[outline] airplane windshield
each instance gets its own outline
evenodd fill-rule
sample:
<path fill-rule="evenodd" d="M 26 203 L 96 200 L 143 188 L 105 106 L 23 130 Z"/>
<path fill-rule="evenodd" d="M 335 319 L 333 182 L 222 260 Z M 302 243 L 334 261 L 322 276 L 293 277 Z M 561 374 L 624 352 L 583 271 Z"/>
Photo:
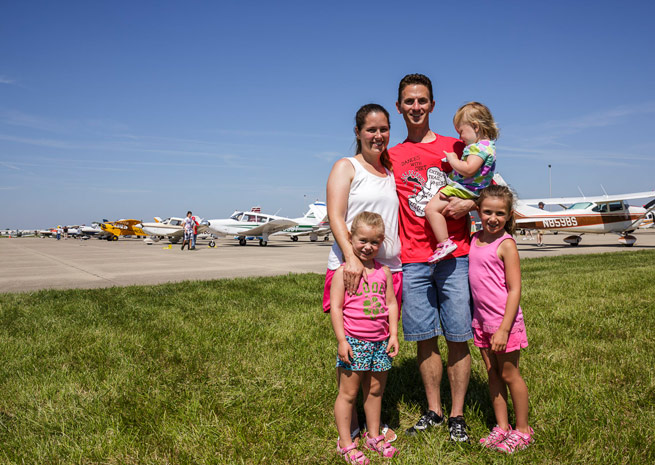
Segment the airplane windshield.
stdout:
<path fill-rule="evenodd" d="M 593 204 L 589 202 L 580 202 L 572 205 L 567 209 L 570 210 L 582 210 L 586 209 Z"/>
<path fill-rule="evenodd" d="M 243 214 L 243 212 L 236 212 L 232 214 L 233 215 L 229 218 L 237 221 L 240 221 L 241 217 Z"/>

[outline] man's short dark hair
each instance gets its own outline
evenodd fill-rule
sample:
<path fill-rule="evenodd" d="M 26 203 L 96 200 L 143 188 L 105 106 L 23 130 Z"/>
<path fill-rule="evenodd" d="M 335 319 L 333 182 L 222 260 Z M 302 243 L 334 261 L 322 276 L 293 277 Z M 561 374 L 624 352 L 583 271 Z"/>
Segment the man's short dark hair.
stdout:
<path fill-rule="evenodd" d="M 413 85 L 417 84 L 426 86 L 429 92 L 429 97 L 431 102 L 434 101 L 432 84 L 430 79 L 426 76 L 422 74 L 408 74 L 401 80 L 399 85 L 398 92 L 398 102 L 401 103 L 402 94 L 402 90 L 409 85 Z"/>

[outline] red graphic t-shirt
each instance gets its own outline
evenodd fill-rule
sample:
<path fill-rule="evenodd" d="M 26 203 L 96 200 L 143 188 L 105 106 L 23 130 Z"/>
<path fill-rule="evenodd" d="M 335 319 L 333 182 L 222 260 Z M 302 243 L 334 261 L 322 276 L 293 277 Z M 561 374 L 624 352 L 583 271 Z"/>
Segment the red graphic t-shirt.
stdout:
<path fill-rule="evenodd" d="M 429 224 L 425 217 L 424 209 L 429 201 L 447 182 L 447 176 L 453 168 L 445 161 L 444 151 L 454 152 L 461 158 L 465 144 L 460 140 L 435 134 L 437 139 L 428 143 L 417 143 L 406 141 L 389 149 L 400 207 L 399 212 L 399 232 L 402 248 L 401 257 L 403 263 L 426 263 L 433 253 L 437 243 Z M 470 227 L 467 214 L 463 218 L 456 220 L 446 217 L 449 235 L 459 247 L 448 258 L 464 256 L 468 255 L 470 243 Z"/>

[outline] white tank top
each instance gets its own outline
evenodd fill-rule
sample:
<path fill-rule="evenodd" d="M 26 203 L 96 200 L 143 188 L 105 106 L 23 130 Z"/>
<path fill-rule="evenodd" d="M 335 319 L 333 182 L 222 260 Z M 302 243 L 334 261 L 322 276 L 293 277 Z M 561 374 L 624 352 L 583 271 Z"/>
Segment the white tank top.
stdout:
<path fill-rule="evenodd" d="M 385 169 L 387 177 L 379 177 L 367 171 L 354 157 L 347 158 L 352 164 L 355 170 L 355 174 L 350 187 L 345 223 L 349 231 L 356 215 L 364 210 L 380 214 L 385 224 L 385 240 L 375 260 L 389 267 L 392 272 L 402 271 L 402 264 L 400 258 L 401 247 L 398 232 L 398 218 L 399 204 L 394 177 L 389 171 Z M 335 241 L 329 255 L 328 262 L 328 270 L 336 270 L 343 262 L 343 255 L 336 241 Z"/>

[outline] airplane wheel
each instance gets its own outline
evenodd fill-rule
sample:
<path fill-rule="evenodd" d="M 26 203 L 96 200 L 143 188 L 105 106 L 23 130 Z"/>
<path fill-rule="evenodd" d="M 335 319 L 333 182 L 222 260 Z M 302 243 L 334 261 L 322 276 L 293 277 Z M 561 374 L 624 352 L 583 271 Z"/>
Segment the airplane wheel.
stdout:
<path fill-rule="evenodd" d="M 268 242 L 264 240 L 260 240 L 259 243 L 259 245 L 263 247 L 264 247 L 265 245 L 266 247 Z"/>
<path fill-rule="evenodd" d="M 326 235 L 324 238 L 324 242 L 326 242 L 330 240 L 329 235 Z"/>
<path fill-rule="evenodd" d="M 215 243 L 213 240 L 209 242 L 209 247 L 214 248 L 216 244 Z"/>
<path fill-rule="evenodd" d="M 299 240 L 298 236 L 291 236 L 291 240 L 294 242 L 297 242 Z"/>
<path fill-rule="evenodd" d="M 239 241 L 239 245 L 241 246 L 245 246 L 246 244 L 246 239 L 244 238 L 240 238 Z"/>
<path fill-rule="evenodd" d="M 626 247 L 633 247 L 634 244 L 632 243 L 628 244 L 625 244 Z"/>
<path fill-rule="evenodd" d="M 573 242 L 575 243 L 570 243 L 570 246 L 575 247 L 576 247 L 580 244 L 577 242 Z"/>
<path fill-rule="evenodd" d="M 116 241 L 118 240 L 118 236 L 115 236 L 115 235 L 111 237 L 111 241 Z"/>

